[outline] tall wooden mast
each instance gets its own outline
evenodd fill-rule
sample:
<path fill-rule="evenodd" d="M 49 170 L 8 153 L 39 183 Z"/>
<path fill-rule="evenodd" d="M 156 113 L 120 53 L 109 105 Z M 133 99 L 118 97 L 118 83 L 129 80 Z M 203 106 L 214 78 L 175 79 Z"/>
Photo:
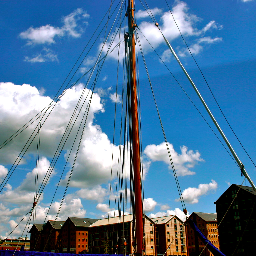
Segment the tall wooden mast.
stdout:
<path fill-rule="evenodd" d="M 135 201 L 135 215 L 136 227 L 135 231 L 136 243 L 136 255 L 142 255 L 143 233 L 143 220 L 142 197 L 141 189 L 140 160 L 140 152 L 139 129 L 138 121 L 137 98 L 136 73 L 136 66 L 135 43 L 135 39 L 134 32 L 136 25 L 134 21 L 134 0 L 129 0 L 128 13 L 129 40 L 129 50 L 130 72 L 131 101 L 132 123 L 132 133 L 133 139 L 132 137 L 133 147 L 133 157 L 134 179 Z"/>

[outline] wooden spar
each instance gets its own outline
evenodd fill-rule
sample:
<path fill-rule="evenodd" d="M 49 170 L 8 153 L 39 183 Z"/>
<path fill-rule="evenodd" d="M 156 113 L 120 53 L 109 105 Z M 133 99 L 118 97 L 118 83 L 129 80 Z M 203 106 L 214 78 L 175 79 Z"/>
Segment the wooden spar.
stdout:
<path fill-rule="evenodd" d="M 129 40 L 129 44 L 130 52 L 129 50 L 130 68 L 130 76 L 131 98 L 132 125 L 132 130 L 133 158 L 134 179 L 135 201 L 135 215 L 136 227 L 135 232 L 136 232 L 135 236 L 136 240 L 136 255 L 142 255 L 143 233 L 143 220 L 142 199 L 141 186 L 140 163 L 140 153 L 139 130 L 138 120 L 137 99 L 136 73 L 136 64 L 135 45 L 135 41 L 134 30 L 136 26 L 134 22 L 134 4 L 133 0 L 129 0 L 128 13 Z"/>

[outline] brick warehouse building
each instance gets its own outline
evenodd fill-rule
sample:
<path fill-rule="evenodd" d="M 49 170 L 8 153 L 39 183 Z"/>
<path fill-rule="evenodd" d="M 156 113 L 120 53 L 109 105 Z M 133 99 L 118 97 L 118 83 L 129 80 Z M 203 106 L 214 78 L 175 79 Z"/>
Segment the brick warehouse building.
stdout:
<path fill-rule="evenodd" d="M 255 255 L 256 233 L 256 192 L 250 187 L 232 184 L 220 197 L 215 203 L 218 216 L 219 232 L 220 248 L 222 252 L 228 255 Z"/>
<path fill-rule="evenodd" d="M 133 236 L 132 232 L 133 228 L 133 215 L 126 215 L 123 217 L 118 217 L 103 219 L 98 221 L 91 225 L 90 230 L 90 236 L 89 253 L 96 254 L 125 254 L 133 254 Z M 144 243 L 145 255 L 155 255 L 155 233 L 154 222 L 144 214 Z"/>
<path fill-rule="evenodd" d="M 205 245 L 200 239 L 194 230 L 189 224 L 189 220 L 192 219 L 193 221 L 200 230 L 203 235 L 219 250 L 218 224 L 217 226 L 217 213 L 211 213 L 193 212 L 189 217 L 187 221 L 186 222 L 186 227 L 187 249 L 187 255 L 190 256 L 196 256 L 200 255 L 205 256 L 210 256 L 214 255 L 206 248 L 205 249 Z"/>
<path fill-rule="evenodd" d="M 41 238 L 41 246 L 43 249 L 43 251 L 54 252 L 58 252 L 61 245 L 59 243 L 58 238 L 61 231 L 62 225 L 63 225 L 65 221 L 60 221 L 48 220 L 46 224 L 43 225 L 43 228 Z"/>
<path fill-rule="evenodd" d="M 70 253 L 82 253 L 101 254 L 105 253 L 112 254 L 130 254 L 134 253 L 133 215 L 127 215 L 125 216 L 99 220 L 96 219 L 69 217 L 66 221 L 58 222 L 49 221 L 45 224 L 34 224 L 30 231 L 32 244 L 31 250 Z M 177 216 L 168 216 L 160 218 L 151 219 L 144 215 L 144 247 L 145 255 L 152 256 L 160 253 L 164 253 L 167 248 L 167 255 L 186 255 L 185 240 L 185 232 L 183 223 Z M 49 242 L 45 244 L 46 238 Z M 39 242 L 35 245 L 35 241 Z"/>
<path fill-rule="evenodd" d="M 63 225 L 60 236 L 59 241 L 59 242 L 62 246 L 62 248 L 61 252 L 74 253 L 78 254 L 79 253 L 87 253 L 89 249 L 88 246 L 89 232 L 89 228 L 94 222 L 98 220 L 99 219 L 81 218 L 73 217 L 69 217 L 65 222 Z"/>
<path fill-rule="evenodd" d="M 33 224 L 32 228 L 30 229 L 29 233 L 31 233 L 30 240 L 30 250 L 33 251 L 43 251 L 44 247 L 43 249 L 42 239 L 41 235 L 42 237 L 43 224 Z"/>
<path fill-rule="evenodd" d="M 48 223 L 42 224 L 34 224 L 30 230 L 31 235 L 30 239 L 31 241 L 30 250 L 40 251 L 57 252 L 59 247 L 61 246 L 58 241 L 62 226 L 63 225 L 65 221 L 58 221 L 50 220 L 46 222 Z"/>
<path fill-rule="evenodd" d="M 183 222 L 176 216 L 166 216 L 162 217 L 155 218 L 151 219 L 153 220 L 155 224 L 156 234 L 156 246 L 157 254 L 165 254 L 169 256 L 178 255 L 186 255 L 186 246 L 185 227 Z"/>

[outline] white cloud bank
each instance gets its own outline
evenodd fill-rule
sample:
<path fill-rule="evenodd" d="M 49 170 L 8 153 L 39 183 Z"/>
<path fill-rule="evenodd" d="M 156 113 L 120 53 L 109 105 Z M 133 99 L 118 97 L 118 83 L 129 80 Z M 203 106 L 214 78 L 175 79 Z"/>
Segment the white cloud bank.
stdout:
<path fill-rule="evenodd" d="M 135 15 L 136 19 L 139 19 L 149 17 L 149 13 L 150 15 L 153 14 L 154 16 L 162 14 L 162 10 L 156 7 L 157 8 L 150 9 L 146 11 L 139 10 Z"/>
<path fill-rule="evenodd" d="M 37 167 L 36 167 L 30 172 L 28 172 L 25 178 L 17 188 L 13 189 L 11 185 L 9 183 L 6 187 L 6 190 L 4 191 L 0 194 L 0 201 L 2 202 L 6 202 L 15 204 L 19 204 L 30 203 L 32 208 L 32 204 L 34 199 L 36 189 L 38 189 L 38 184 L 40 185 L 41 184 L 48 169 L 50 165 L 50 162 L 44 157 L 42 157 L 38 162 Z M 38 179 L 36 183 L 35 181 L 35 177 L 38 176 Z"/>
<path fill-rule="evenodd" d="M 148 199 L 144 199 L 143 204 L 143 209 L 145 213 L 150 212 L 154 210 L 156 205 L 157 205 L 157 202 L 152 198 L 146 198 Z"/>
<path fill-rule="evenodd" d="M 218 185 L 216 181 L 212 180 L 211 181 L 209 184 L 201 184 L 197 187 L 199 188 L 194 188 L 190 187 L 184 190 L 182 193 L 184 201 L 191 204 L 194 204 L 199 202 L 199 198 L 204 195 L 208 194 L 210 191 L 214 191 L 217 189 Z M 179 201 L 179 199 L 176 200 Z"/>
<path fill-rule="evenodd" d="M 54 61 L 58 62 L 58 58 L 56 54 L 50 49 L 46 48 L 43 48 L 42 52 L 38 54 L 34 55 L 34 57 L 30 57 L 26 56 L 25 59 L 26 62 L 34 63 L 39 62 L 43 63 L 44 62 L 54 62 Z"/>
<path fill-rule="evenodd" d="M 98 94 L 94 92 L 90 106 L 90 111 L 88 115 L 83 137 L 81 141 L 80 150 L 76 158 L 76 162 L 70 186 L 85 188 L 96 186 L 111 180 L 111 176 L 110 171 L 112 166 L 113 171 L 121 170 L 121 162 L 119 158 L 120 152 L 119 146 L 113 145 L 106 134 L 102 131 L 100 126 L 93 124 L 95 114 L 105 111 Z M 27 121 L 51 102 L 50 97 L 42 96 L 36 88 L 25 84 L 21 86 L 10 83 L 0 83 L 0 120 L 1 124 L 0 131 L 0 141 L 3 141 L 20 128 Z M 40 149 L 40 155 L 48 157 L 53 155 L 62 136 L 79 98 L 83 91 L 83 84 L 79 84 L 71 89 L 67 89 L 56 105 L 50 116 L 49 116 L 40 132 L 40 138 L 41 142 Z M 4 148 L 0 157 L 1 163 L 9 164 L 13 163 L 31 133 L 35 127 L 34 123 Z M 67 158 L 71 146 L 74 140 L 76 132 L 82 119 L 81 114 L 77 119 L 72 132 L 63 150 L 66 151 L 65 157 Z M 27 155 L 37 153 L 36 148 L 36 143 L 33 143 L 27 153 Z M 72 151 L 68 160 L 71 166 L 75 157 L 76 150 Z M 89 102 L 88 96 L 81 112 L 84 113 Z M 84 99 L 86 95 L 91 94 L 91 90 L 84 89 Z M 127 176 L 130 170 L 125 166 L 124 175 Z M 68 178 L 69 172 L 62 184 L 64 185 Z M 112 161 L 112 151 L 114 156 Z M 21 163 L 25 163 L 27 158 Z"/>
<path fill-rule="evenodd" d="M 181 149 L 181 154 L 178 154 L 174 149 L 173 145 L 169 143 L 168 144 L 169 150 L 178 176 L 194 175 L 195 173 L 190 170 L 190 168 L 192 168 L 199 162 L 203 161 L 199 152 L 198 151 L 194 152 L 193 150 L 188 150 L 187 146 L 182 146 Z M 159 145 L 149 145 L 145 148 L 144 152 L 149 159 L 154 162 L 155 161 L 162 161 L 168 164 L 168 169 L 172 169 L 170 160 L 169 155 L 167 151 L 166 142 L 165 144 L 164 142 Z"/>
<path fill-rule="evenodd" d="M 91 189 L 89 189 L 85 188 L 78 191 L 76 193 L 79 197 L 84 199 L 96 201 L 100 203 L 102 203 L 107 195 L 108 195 L 108 193 L 107 189 L 103 188 L 99 185 L 98 185 Z"/>
<path fill-rule="evenodd" d="M 222 26 L 217 24 L 214 20 L 207 23 L 202 29 L 198 29 L 197 24 L 202 20 L 195 15 L 190 13 L 188 5 L 184 2 L 180 1 L 177 1 L 172 10 L 173 15 L 178 26 L 180 31 L 179 32 L 171 14 L 169 11 L 163 13 L 161 9 L 155 8 L 151 10 L 154 15 L 161 15 L 158 23 L 160 28 L 164 35 L 171 43 L 176 39 L 180 37 L 180 32 L 181 32 L 183 36 L 197 42 L 191 46 L 191 50 L 195 55 L 202 51 L 205 44 L 210 44 L 220 42 L 222 39 L 217 37 L 213 38 L 209 37 L 208 36 L 209 40 L 203 42 L 203 38 L 205 37 L 205 33 L 210 33 L 210 31 L 222 29 Z M 143 21 L 143 19 L 148 18 L 148 12 L 140 10 L 136 13 L 136 17 L 138 20 L 137 24 L 139 28 L 137 30 L 143 50 L 146 52 L 151 51 L 151 46 L 149 45 L 144 37 L 144 35 L 155 49 L 165 42 L 161 34 L 158 29 L 152 21 Z M 118 49 L 116 49 L 109 55 L 112 57 L 118 59 Z M 165 61 L 169 61 L 170 56 L 167 52 L 163 52 L 163 57 Z M 125 47 L 121 46 L 119 56 L 124 57 L 124 48 Z M 113 47 L 118 44 L 118 38 L 116 38 L 113 44 Z M 104 51 L 107 52 L 109 42 L 104 46 Z M 185 49 L 179 49 L 180 53 L 184 55 Z M 99 48 L 101 50 L 102 43 Z M 139 47 L 137 47 L 137 51 L 139 51 Z"/>
<path fill-rule="evenodd" d="M 55 43 L 56 38 L 60 38 L 66 36 L 70 36 L 75 38 L 80 37 L 83 31 L 79 26 L 77 22 L 80 20 L 88 19 L 90 15 L 86 13 L 83 9 L 79 8 L 73 12 L 62 19 L 63 23 L 64 23 L 62 27 L 55 27 L 48 24 L 37 28 L 30 27 L 30 28 L 23 32 L 21 32 L 19 36 L 23 39 L 27 40 L 27 44 L 29 45 L 38 44 L 51 44 Z"/>
<path fill-rule="evenodd" d="M 175 208 L 175 210 L 168 210 L 165 212 L 158 212 L 154 214 L 150 214 L 149 217 L 151 218 L 162 217 L 166 216 L 175 215 L 180 219 L 183 221 L 187 220 L 186 219 L 186 216 L 183 211 L 178 208 Z M 186 215 L 189 216 L 189 213 Z"/>

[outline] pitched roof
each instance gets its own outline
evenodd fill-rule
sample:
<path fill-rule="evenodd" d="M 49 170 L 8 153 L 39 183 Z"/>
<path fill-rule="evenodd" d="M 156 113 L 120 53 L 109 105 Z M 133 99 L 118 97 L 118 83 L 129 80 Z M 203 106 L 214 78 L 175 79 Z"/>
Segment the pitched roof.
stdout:
<path fill-rule="evenodd" d="M 222 198 L 222 197 L 227 191 L 231 191 L 237 189 L 235 188 L 239 189 L 243 189 L 242 190 L 247 192 L 255 196 L 256 196 L 256 191 L 253 191 L 255 190 L 251 187 L 239 185 L 233 184 L 217 199 L 215 203 L 221 198 Z"/>
<path fill-rule="evenodd" d="M 239 185 L 235 185 L 238 187 L 254 195 L 256 195 L 256 191 L 251 187 Z"/>
<path fill-rule="evenodd" d="M 169 215 L 171 216 L 165 216 L 161 217 L 151 218 L 152 221 L 156 224 L 164 224 L 168 222 L 173 218 L 174 218 L 174 215 Z"/>
<path fill-rule="evenodd" d="M 50 220 L 48 221 L 51 226 L 55 229 L 61 229 L 61 228 L 65 222 L 66 221 L 60 221 Z"/>
<path fill-rule="evenodd" d="M 217 213 L 207 213 L 199 212 L 195 212 L 193 213 L 199 216 L 199 217 L 208 222 L 217 222 Z"/>
<path fill-rule="evenodd" d="M 110 217 L 112 218 L 101 219 L 92 224 L 91 227 L 107 225 L 115 224 L 119 223 L 123 223 L 123 216 L 120 217 L 122 218 L 118 217 Z M 131 214 L 129 215 L 125 215 L 124 218 L 124 222 L 129 222 L 133 221 L 133 215 Z"/>
<path fill-rule="evenodd" d="M 42 231 L 43 227 L 44 224 L 34 224 L 34 225 L 37 229 L 38 231 Z"/>
<path fill-rule="evenodd" d="M 43 228 L 44 224 L 33 224 L 33 225 L 30 230 L 29 233 L 31 233 L 32 229 L 35 228 L 39 231 L 39 232 L 43 230 Z"/>
<path fill-rule="evenodd" d="M 174 217 L 182 223 L 184 222 L 175 215 L 168 215 L 170 216 L 165 216 L 161 217 L 151 218 L 152 221 L 156 224 L 165 224 L 167 223 L 174 218 Z"/>
<path fill-rule="evenodd" d="M 98 221 L 98 219 L 82 218 L 73 217 L 69 217 L 69 219 L 73 222 L 75 226 L 80 227 L 88 227 L 97 221 Z"/>

